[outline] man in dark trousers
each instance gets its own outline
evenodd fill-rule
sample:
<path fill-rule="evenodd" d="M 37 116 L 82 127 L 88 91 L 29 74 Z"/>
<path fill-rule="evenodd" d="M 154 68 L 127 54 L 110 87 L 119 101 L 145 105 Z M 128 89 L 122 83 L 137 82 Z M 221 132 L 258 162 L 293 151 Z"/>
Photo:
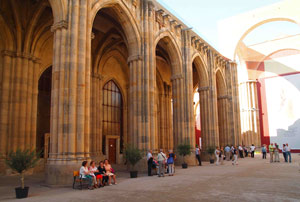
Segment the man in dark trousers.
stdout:
<path fill-rule="evenodd" d="M 201 161 L 200 155 L 201 153 L 200 149 L 198 145 L 196 145 L 196 150 L 195 151 L 196 157 L 199 163 L 199 166 L 202 166 Z"/>
<path fill-rule="evenodd" d="M 148 176 L 152 176 L 152 169 L 153 159 L 152 152 L 150 149 L 147 154 L 147 158 L 148 168 Z"/>

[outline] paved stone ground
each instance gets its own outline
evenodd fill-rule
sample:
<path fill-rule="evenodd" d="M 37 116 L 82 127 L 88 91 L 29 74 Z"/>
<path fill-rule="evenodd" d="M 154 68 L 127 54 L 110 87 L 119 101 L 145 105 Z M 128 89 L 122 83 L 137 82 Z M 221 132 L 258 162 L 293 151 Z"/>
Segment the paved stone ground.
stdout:
<path fill-rule="evenodd" d="M 60 188 L 50 188 L 44 185 L 42 175 L 28 176 L 26 181 L 30 188 L 29 198 L 25 199 L 15 199 L 14 189 L 19 181 L 17 177 L 13 176 L 9 177 L 0 177 L 0 200 L 9 201 L 34 201 L 38 202 L 43 201 L 110 201 L 124 201 L 128 202 L 135 201 L 143 202 L 152 201 L 161 201 L 165 202 L 172 201 L 252 201 L 300 201 L 300 154 L 292 154 L 293 163 L 276 163 L 270 164 L 268 160 L 262 160 L 261 156 L 257 156 L 253 159 L 249 158 L 243 159 L 239 159 L 239 165 L 233 167 L 230 162 L 225 161 L 223 165 L 218 166 L 209 164 L 205 162 L 202 167 L 196 166 L 183 169 L 176 167 L 176 174 L 172 177 L 167 176 L 163 178 L 159 178 L 156 176 L 150 177 L 143 175 L 136 179 L 132 179 L 128 178 L 128 173 L 119 173 L 118 180 L 118 185 L 92 190 L 74 190 L 70 187 Z"/>

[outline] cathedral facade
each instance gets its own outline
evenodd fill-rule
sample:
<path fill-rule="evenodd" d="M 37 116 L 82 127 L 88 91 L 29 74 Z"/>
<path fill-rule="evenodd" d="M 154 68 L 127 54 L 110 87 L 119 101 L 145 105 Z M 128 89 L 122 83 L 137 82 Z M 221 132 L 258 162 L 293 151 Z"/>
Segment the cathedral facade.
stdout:
<path fill-rule="evenodd" d="M 36 149 L 44 151 L 46 180 L 50 184 L 63 184 L 71 180 L 70 173 L 85 159 L 101 159 L 108 158 L 113 163 L 122 164 L 123 149 L 128 143 L 144 150 L 152 149 L 155 153 L 161 148 L 165 150 L 176 149 L 178 144 L 186 142 L 195 147 L 195 120 L 193 96 L 196 92 L 199 96 L 201 124 L 201 144 L 203 155 L 209 146 L 237 145 L 241 143 L 237 73 L 236 64 L 224 57 L 175 16 L 154 0 L 5 0 L 0 2 L 0 136 L 0 152 L 3 158 L 9 151 L 19 149 Z M 5 166 L 1 160 L 1 173 L 5 173 Z M 194 155 L 190 156 L 189 164 L 194 164 Z"/>

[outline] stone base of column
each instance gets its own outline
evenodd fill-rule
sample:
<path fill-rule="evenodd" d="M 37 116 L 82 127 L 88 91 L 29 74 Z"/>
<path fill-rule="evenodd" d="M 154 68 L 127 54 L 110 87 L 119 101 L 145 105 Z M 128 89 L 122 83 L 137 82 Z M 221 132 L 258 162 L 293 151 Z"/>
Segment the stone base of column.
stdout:
<path fill-rule="evenodd" d="M 128 164 L 127 165 L 127 169 L 128 171 L 133 170 L 138 171 L 140 173 L 146 173 L 148 172 L 148 168 L 147 159 L 146 157 L 143 157 L 134 167 L 133 169 L 132 166 Z"/>
<path fill-rule="evenodd" d="M 205 152 L 201 152 L 201 160 L 203 161 L 207 161 L 208 162 L 211 160 L 209 159 L 214 159 L 214 161 L 216 157 L 214 156 L 216 155 L 211 155 Z"/>
<path fill-rule="evenodd" d="M 36 166 L 33 168 L 29 169 L 25 171 L 25 175 L 32 175 L 38 173 L 44 173 L 45 168 L 44 159 L 40 159 Z M 2 175 L 9 176 L 18 175 L 18 173 L 10 168 L 5 164 L 5 160 L 4 159 L 0 159 L 0 176 Z"/>
<path fill-rule="evenodd" d="M 63 162 L 48 163 L 45 168 L 45 180 L 47 185 L 52 186 L 72 186 L 73 180 L 73 171 L 78 171 L 80 170 L 81 164 L 83 162 L 69 162 L 61 161 Z"/>
<path fill-rule="evenodd" d="M 0 175 L 5 175 L 6 173 L 7 166 L 6 165 L 4 159 L 0 159 Z"/>
<path fill-rule="evenodd" d="M 181 166 L 184 162 L 188 164 L 189 166 L 193 166 L 197 165 L 196 158 L 194 153 L 190 154 L 192 155 L 186 156 L 185 155 L 184 160 L 182 156 L 180 156 L 176 155 L 175 165 L 177 166 Z"/>

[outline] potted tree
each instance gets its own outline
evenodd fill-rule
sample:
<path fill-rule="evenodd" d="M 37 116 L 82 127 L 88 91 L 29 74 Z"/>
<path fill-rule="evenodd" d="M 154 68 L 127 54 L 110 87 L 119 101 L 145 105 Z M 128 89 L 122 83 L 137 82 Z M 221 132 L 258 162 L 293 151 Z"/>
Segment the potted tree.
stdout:
<path fill-rule="evenodd" d="M 39 153 L 35 151 L 30 151 L 29 149 L 23 150 L 18 149 L 14 152 L 12 151 L 8 153 L 8 154 L 5 161 L 8 167 L 9 167 L 13 170 L 19 173 L 21 177 L 21 187 L 19 187 L 15 188 L 16 194 L 16 198 L 26 198 L 28 195 L 29 187 L 25 187 L 24 182 L 24 172 L 27 170 L 36 166 L 39 160 L 40 153 Z"/>
<path fill-rule="evenodd" d="M 128 145 L 125 149 L 124 153 L 124 157 L 127 163 L 128 162 L 131 166 L 130 173 L 130 177 L 133 178 L 137 178 L 138 173 L 139 172 L 135 170 L 135 166 L 142 158 L 142 151 L 137 148 L 131 145 Z"/>
<path fill-rule="evenodd" d="M 179 154 L 179 155 L 183 156 L 183 161 L 182 168 L 185 169 L 189 166 L 188 165 L 185 161 L 185 157 L 186 155 L 190 155 L 191 153 L 191 145 L 187 143 L 182 143 L 184 144 L 179 144 L 177 147 Z"/>
<path fill-rule="evenodd" d="M 206 150 L 209 155 L 211 165 L 212 164 L 214 164 L 214 160 L 213 155 L 215 151 L 215 147 L 211 146 L 206 149 L 208 150 Z"/>

